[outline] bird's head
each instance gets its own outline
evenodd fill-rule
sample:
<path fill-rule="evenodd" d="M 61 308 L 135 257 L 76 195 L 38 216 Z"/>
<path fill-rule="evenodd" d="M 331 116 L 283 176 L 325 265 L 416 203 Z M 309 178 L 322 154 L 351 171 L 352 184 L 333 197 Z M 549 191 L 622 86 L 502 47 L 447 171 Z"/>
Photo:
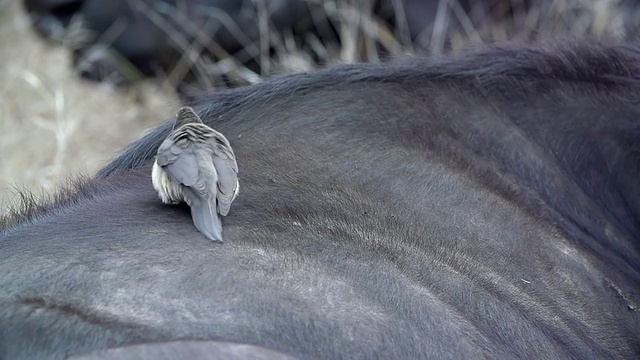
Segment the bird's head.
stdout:
<path fill-rule="evenodd" d="M 202 119 L 199 116 L 191 107 L 182 107 L 178 112 L 176 116 L 176 120 L 173 129 L 174 130 L 178 129 L 184 125 L 194 123 L 203 123 Z"/>

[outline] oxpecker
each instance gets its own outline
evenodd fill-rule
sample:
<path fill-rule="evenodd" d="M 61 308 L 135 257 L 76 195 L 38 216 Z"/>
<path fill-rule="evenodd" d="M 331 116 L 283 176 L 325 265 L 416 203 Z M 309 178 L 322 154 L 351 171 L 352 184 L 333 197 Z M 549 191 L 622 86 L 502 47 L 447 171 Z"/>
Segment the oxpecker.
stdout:
<path fill-rule="evenodd" d="M 193 223 L 199 231 L 211 240 L 223 242 L 220 216 L 226 216 L 239 190 L 238 169 L 234 153 L 227 138 L 219 132 L 204 124 L 192 108 L 184 107 L 179 110 L 175 124 L 171 133 L 159 147 L 152 170 L 152 182 L 162 201 L 167 204 L 177 204 L 184 201 L 190 206 Z"/>

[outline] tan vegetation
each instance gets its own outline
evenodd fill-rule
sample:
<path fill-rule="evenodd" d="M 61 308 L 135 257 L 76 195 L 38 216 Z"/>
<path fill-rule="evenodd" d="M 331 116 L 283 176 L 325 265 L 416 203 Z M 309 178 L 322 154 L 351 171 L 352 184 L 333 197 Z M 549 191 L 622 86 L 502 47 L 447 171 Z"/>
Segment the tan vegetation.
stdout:
<path fill-rule="evenodd" d="M 116 91 L 108 87 L 82 81 L 74 74 L 68 50 L 56 44 L 50 44 L 32 32 L 18 0 L 4 3 L 0 16 L 0 122 L 0 201 L 3 210 L 15 202 L 16 190 L 29 189 L 38 192 L 51 189 L 61 179 L 74 174 L 90 175 L 106 163 L 117 150 L 138 138 L 145 129 L 158 124 L 176 111 L 179 105 L 177 97 L 172 90 L 164 89 L 150 82 L 140 84 L 125 91 Z"/>

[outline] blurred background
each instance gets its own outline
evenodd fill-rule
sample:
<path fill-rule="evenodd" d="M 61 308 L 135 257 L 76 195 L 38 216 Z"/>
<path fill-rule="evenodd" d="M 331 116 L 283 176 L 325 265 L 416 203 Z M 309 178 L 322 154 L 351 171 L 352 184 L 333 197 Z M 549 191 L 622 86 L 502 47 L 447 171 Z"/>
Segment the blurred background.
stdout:
<path fill-rule="evenodd" d="M 250 0 L 0 0 L 0 210 L 4 212 L 19 200 L 18 190 L 31 190 L 37 195 L 52 189 L 68 176 L 91 175 L 113 157 L 116 151 L 140 137 L 145 131 L 175 114 L 182 98 L 203 90 L 211 91 L 253 84 L 278 74 L 307 71 L 336 63 L 379 62 L 411 54 L 440 55 L 478 44 L 499 41 L 525 42 L 558 37 L 585 37 L 604 42 L 637 42 L 640 21 L 639 0 Z"/>

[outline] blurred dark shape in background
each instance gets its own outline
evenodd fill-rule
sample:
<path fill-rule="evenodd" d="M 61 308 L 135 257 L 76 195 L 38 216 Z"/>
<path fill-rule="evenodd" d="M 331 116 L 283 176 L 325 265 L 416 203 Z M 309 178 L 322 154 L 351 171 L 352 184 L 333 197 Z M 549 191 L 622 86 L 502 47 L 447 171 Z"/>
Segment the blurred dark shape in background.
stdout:
<path fill-rule="evenodd" d="M 149 76 L 163 76 L 180 90 L 246 85 L 259 81 L 261 75 L 307 70 L 333 62 L 377 61 L 403 53 L 416 52 L 436 54 L 471 43 L 512 39 L 530 40 L 540 36 L 572 35 L 589 36 L 599 39 L 629 40 L 637 37 L 638 12 L 636 6 L 639 0 L 601 0 L 585 5 L 585 1 L 516 0 L 260 0 L 24 0 L 35 28 L 44 36 L 58 41 L 73 50 L 75 68 L 82 77 L 97 81 L 107 81 L 116 85 L 125 85 Z"/>

